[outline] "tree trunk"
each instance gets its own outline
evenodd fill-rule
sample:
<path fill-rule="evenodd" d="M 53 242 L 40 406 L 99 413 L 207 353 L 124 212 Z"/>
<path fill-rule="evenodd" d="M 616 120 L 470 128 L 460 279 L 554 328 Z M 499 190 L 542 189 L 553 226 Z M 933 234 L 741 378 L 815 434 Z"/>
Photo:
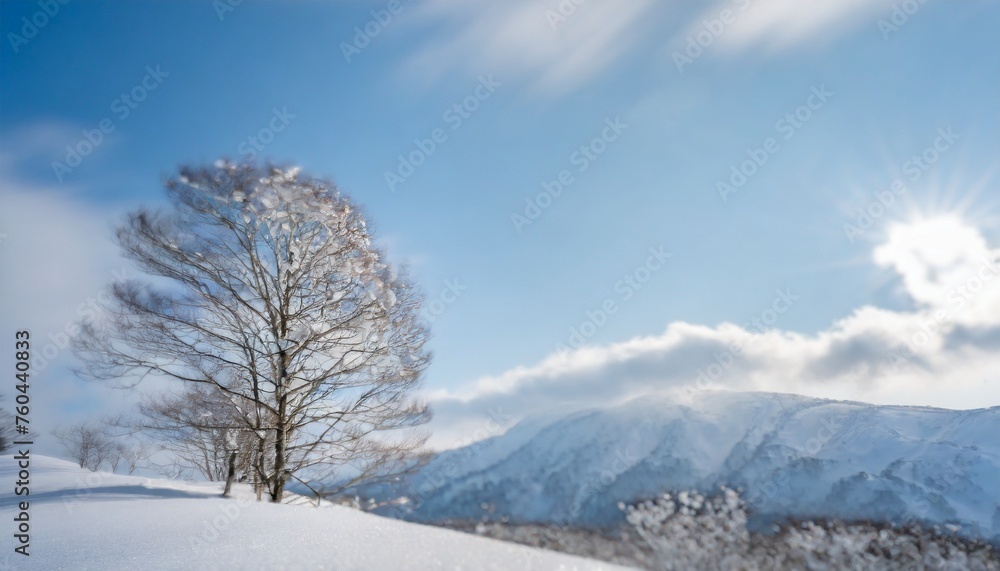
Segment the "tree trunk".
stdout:
<path fill-rule="evenodd" d="M 263 487 L 265 482 L 264 477 L 264 456 L 265 440 L 258 436 L 257 453 L 257 457 L 255 463 L 256 468 L 254 472 L 254 482 L 257 500 L 258 501 L 262 500 Z"/>
<path fill-rule="evenodd" d="M 286 472 L 286 449 L 285 442 L 287 437 L 284 419 L 287 397 L 283 394 L 279 400 L 278 415 L 279 420 L 276 424 L 275 458 L 274 465 L 274 484 L 272 488 L 272 502 L 277 503 L 281 502 L 287 477 Z"/>
<path fill-rule="evenodd" d="M 279 367 L 278 372 L 279 383 L 275 394 L 278 399 L 275 442 L 274 479 L 272 490 L 272 502 L 277 503 L 281 502 L 287 477 L 286 472 L 286 447 L 287 431 L 286 427 L 287 401 L 288 396 L 285 392 L 287 379 L 288 356 L 283 348 L 279 351 L 278 360 Z M 285 327 L 283 322 L 280 330 L 284 333 Z M 283 334 L 280 338 L 284 338 Z"/>
<path fill-rule="evenodd" d="M 223 497 L 230 497 L 231 488 L 236 474 L 236 466 L 237 452 L 233 450 L 230 454 L 228 462 L 228 472 L 225 486 L 223 494 Z"/>

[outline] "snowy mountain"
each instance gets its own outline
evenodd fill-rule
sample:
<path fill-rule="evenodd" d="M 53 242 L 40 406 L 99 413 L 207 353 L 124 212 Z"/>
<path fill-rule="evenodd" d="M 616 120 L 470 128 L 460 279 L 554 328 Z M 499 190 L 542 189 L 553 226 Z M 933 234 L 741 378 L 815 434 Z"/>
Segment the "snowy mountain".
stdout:
<path fill-rule="evenodd" d="M 685 399 L 641 398 L 616 407 L 580 412 L 557 418 L 529 417 L 504 434 L 468 447 L 439 453 L 422 471 L 393 492 L 410 496 L 408 509 L 384 508 L 396 516 L 419 521 L 492 519 L 519 522 L 560 523 L 594 527 L 611 525 L 623 519 L 617 503 L 652 497 L 666 490 L 693 488 L 709 491 L 723 484 L 740 487 L 754 514 L 755 526 L 782 517 L 834 517 L 847 519 L 906 520 L 958 524 L 965 533 L 997 540 L 1000 534 L 1000 408 L 957 411 L 924 407 L 882 406 L 767 393 L 703 392 Z"/>
<path fill-rule="evenodd" d="M 410 570 L 441 569 L 494 570 L 557 569 L 578 570 L 623 569 L 614 565 L 493 540 L 452 531 L 382 518 L 341 506 L 329 505 L 324 510 L 304 505 L 278 505 L 254 502 L 249 488 L 241 485 L 233 499 L 221 499 L 219 483 L 196 483 L 125 476 L 83 470 L 71 463 L 42 456 L 30 457 L 30 495 L 15 496 L 13 484 L 0 491 L 0 517 L 5 523 L 5 547 L 0 554 L 0 569 L 92 569 L 96 570 L 137 569 L 265 569 Z M 22 501 L 29 501 L 28 557 L 14 553 L 14 520 Z M 13 483 L 18 477 L 18 466 L 11 455 L 0 456 L 0 480 Z"/>

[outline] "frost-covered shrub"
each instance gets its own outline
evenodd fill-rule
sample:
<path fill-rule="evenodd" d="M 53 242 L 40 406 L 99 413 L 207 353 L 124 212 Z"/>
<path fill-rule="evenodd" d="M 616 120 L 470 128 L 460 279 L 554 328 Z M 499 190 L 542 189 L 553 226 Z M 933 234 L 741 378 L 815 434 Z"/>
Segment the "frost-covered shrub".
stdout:
<path fill-rule="evenodd" d="M 742 569 L 750 543 L 750 535 L 746 527 L 746 512 L 742 501 L 735 491 L 723 487 L 721 494 L 707 499 L 701 493 L 684 491 L 675 495 L 669 494 L 632 506 L 618 505 L 625 511 L 627 520 L 639 535 L 652 549 L 659 568 L 666 570 L 703 569 L 715 568 L 726 569 Z"/>
<path fill-rule="evenodd" d="M 983 543 L 943 534 L 917 526 L 895 527 L 870 523 L 808 522 L 785 526 L 772 535 L 752 534 L 746 529 L 747 515 L 745 503 L 735 491 L 723 487 L 718 495 L 708 498 L 696 492 L 669 494 L 631 506 L 618 505 L 626 514 L 626 519 L 653 552 L 653 568 L 663 570 L 699 569 L 712 570 L 760 570 L 783 569 L 836 570 L 846 569 L 995 570 L 1000 570 L 1000 557 L 995 549 Z"/>

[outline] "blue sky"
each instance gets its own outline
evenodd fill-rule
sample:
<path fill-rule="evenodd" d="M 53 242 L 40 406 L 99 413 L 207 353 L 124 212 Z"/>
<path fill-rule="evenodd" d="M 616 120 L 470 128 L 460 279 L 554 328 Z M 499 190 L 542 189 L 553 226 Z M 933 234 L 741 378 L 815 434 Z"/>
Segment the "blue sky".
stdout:
<path fill-rule="evenodd" d="M 273 127 L 257 157 L 301 165 L 310 174 L 329 177 L 366 208 L 394 260 L 408 262 L 432 301 L 457 282 L 462 292 L 433 319 L 435 361 L 425 383 L 438 404 L 442 445 L 478 426 L 497 394 L 515 417 L 531 413 L 535 404 L 605 401 L 608 395 L 565 371 L 628 387 L 615 397 L 690 384 L 734 334 L 774 337 L 773 355 L 816 350 L 815 362 L 765 366 L 749 358 L 737 388 L 784 390 L 863 400 L 968 407 L 1000 404 L 974 392 L 983 374 L 950 368 L 950 361 L 926 365 L 922 391 L 899 391 L 900 379 L 856 385 L 824 373 L 806 384 L 781 383 L 832 358 L 836 344 L 805 350 L 785 338 L 819 342 L 851 328 L 835 325 L 865 306 L 912 317 L 934 305 L 914 289 L 915 270 L 904 255 L 873 256 L 882 243 L 893 252 L 944 242 L 990 250 L 1000 237 L 996 161 L 1000 151 L 1000 42 L 996 35 L 1000 4 L 991 0 L 907 2 L 845 0 L 839 3 L 768 0 L 685 3 L 566 1 L 285 2 L 73 2 L 47 17 L 39 2 L 0 3 L 4 43 L 0 57 L 0 154 L 5 198 L 0 223 L 3 266 L 22 270 L 3 279 L 5 324 L 58 331 L 121 265 L 107 236 L 121 210 L 162 199 L 161 181 L 181 164 L 244 157 L 251 137 Z M 53 418 L 96 411 L 118 397 L 73 380 L 65 350 L 47 375 L 54 394 L 39 410 Z M 850 239 L 844 229 L 898 180 L 907 185 L 861 235 Z M 104 120 L 109 134 L 69 173 L 52 167 Z M 800 298 L 764 331 L 728 331 L 773 308 L 779 289 Z M 689 355 L 627 345 L 673 335 L 705 348 Z M 754 154 L 767 158 L 736 192 L 719 192 L 719 185 Z M 573 181 L 537 212 L 526 206 L 565 170 Z M 969 392 L 946 397 L 927 379 L 955 374 L 969 379 Z M 922 241 L 905 232 L 919 220 L 951 218 L 961 222 L 918 227 L 948 234 Z M 652 248 L 671 253 L 638 289 L 618 282 L 642 277 Z M 402 183 L 386 179 L 414 151 L 424 159 Z M 573 329 L 586 332 L 586 347 L 559 357 L 557 346 L 577 349 Z M 953 322 L 937 356 L 960 337 Z M 871 330 L 844 345 L 870 348 Z M 995 323 L 962 322 L 987 337 Z M 663 373 L 634 373 L 645 358 Z M 144 99 L 130 107 L 121 97 L 134 91 Z M 418 151 L 440 129 L 433 153 Z M 935 157 L 914 172 L 913 155 Z M 616 311 L 602 320 L 596 311 L 609 302 Z M 701 52 L 684 50 L 701 38 Z M 24 32 L 30 20 L 46 24 Z"/>

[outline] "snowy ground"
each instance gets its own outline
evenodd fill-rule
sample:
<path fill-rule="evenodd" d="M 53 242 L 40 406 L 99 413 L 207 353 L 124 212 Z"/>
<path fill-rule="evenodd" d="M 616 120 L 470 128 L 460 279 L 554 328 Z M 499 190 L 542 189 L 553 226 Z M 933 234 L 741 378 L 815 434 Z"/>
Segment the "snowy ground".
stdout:
<path fill-rule="evenodd" d="M 335 505 L 320 509 L 299 505 L 273 505 L 252 501 L 248 488 L 241 489 L 238 499 L 218 499 L 219 486 L 89 472 L 65 461 L 39 456 L 31 457 L 30 500 L 30 558 L 13 553 L 17 501 L 24 500 L 13 493 L 17 473 L 11 455 L 0 456 L 0 516 L 4 549 L 0 557 L 0 569 L 268 569 L 403 570 L 407 569 L 500 570 L 575 570 L 622 569 L 609 564 L 525 547 L 446 530 L 386 519 Z"/>

